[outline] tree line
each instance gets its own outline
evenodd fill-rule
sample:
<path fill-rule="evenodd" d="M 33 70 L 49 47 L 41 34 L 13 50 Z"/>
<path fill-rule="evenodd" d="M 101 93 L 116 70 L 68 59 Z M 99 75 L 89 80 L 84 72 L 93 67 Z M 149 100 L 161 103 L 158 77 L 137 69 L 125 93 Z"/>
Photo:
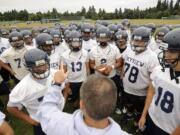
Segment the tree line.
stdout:
<path fill-rule="evenodd" d="M 124 18 L 133 19 L 159 19 L 163 17 L 169 17 L 173 15 L 180 15 L 180 0 L 172 1 L 174 0 L 158 0 L 156 6 L 154 7 L 147 8 L 143 10 L 139 9 L 139 7 L 132 9 L 125 8 L 123 11 L 120 6 L 119 10 L 117 7 L 114 11 L 115 12 L 106 12 L 106 10 L 101 8 L 97 11 L 94 6 L 90 6 L 87 10 L 85 7 L 82 7 L 81 11 L 78 11 L 74 13 L 72 12 L 66 11 L 62 13 L 58 12 L 56 8 L 54 8 L 50 11 L 49 9 L 48 11 L 43 13 L 44 12 L 29 13 L 26 9 L 18 11 L 14 9 L 14 10 L 4 12 L 0 12 L 0 21 L 12 21 L 16 20 L 23 21 L 38 21 L 42 19 L 42 18 L 46 18 L 50 19 L 53 18 L 57 18 L 75 16 L 83 16 L 87 19 L 91 19 L 95 20 L 100 19 L 120 19 Z"/>

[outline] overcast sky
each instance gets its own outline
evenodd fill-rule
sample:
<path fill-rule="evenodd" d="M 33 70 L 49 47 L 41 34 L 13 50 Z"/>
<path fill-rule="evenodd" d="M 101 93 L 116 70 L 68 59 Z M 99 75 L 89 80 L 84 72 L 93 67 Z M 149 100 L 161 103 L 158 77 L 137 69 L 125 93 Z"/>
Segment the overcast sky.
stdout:
<path fill-rule="evenodd" d="M 46 12 L 47 10 L 51 10 L 52 8 L 56 8 L 59 12 L 63 12 L 69 10 L 67 11 L 74 12 L 80 10 L 81 10 L 82 6 L 83 6 L 87 9 L 89 6 L 94 5 L 97 10 L 100 8 L 104 8 L 107 11 L 114 11 L 115 8 L 119 8 L 121 7 L 122 9 L 127 8 L 136 8 L 138 5 L 140 9 L 144 9 L 148 7 L 151 7 L 156 6 L 158 0 L 0 0 L 0 11 L 2 12 L 7 11 L 13 9 L 19 10 L 23 9 L 27 9 L 30 12 L 35 12 L 39 11 Z"/>

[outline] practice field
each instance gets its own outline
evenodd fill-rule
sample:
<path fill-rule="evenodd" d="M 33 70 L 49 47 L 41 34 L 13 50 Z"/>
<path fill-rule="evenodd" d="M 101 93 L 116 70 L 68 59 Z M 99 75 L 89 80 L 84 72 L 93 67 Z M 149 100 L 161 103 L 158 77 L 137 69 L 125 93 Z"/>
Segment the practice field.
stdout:
<path fill-rule="evenodd" d="M 26 23 L 28 22 L 0 22 L 0 28 L 9 28 L 15 26 L 19 28 L 25 28 L 42 27 L 53 27 L 55 23 L 45 23 L 41 24 L 40 22 L 32 22 L 29 24 Z M 153 23 L 157 25 L 166 25 L 164 24 L 171 25 L 180 25 L 180 20 L 167 20 L 163 19 L 165 20 L 159 19 L 133 19 L 129 21 L 132 23 L 130 24 L 142 24 Z M 57 23 L 67 24 L 66 25 L 73 22 L 77 23 L 81 23 L 83 21 L 77 20 L 73 20 L 75 21 L 61 21 Z M 114 23 L 118 23 L 122 20 L 108 20 L 106 21 Z M 85 22 L 88 22 L 93 24 L 94 23 L 96 22 L 93 20 L 85 20 Z"/>
<path fill-rule="evenodd" d="M 7 113 L 6 112 L 7 117 L 10 122 L 10 124 L 15 131 L 15 135 L 33 135 L 33 131 L 32 127 L 28 124 L 20 120 L 15 118 Z M 29 24 L 26 23 L 28 22 L 0 22 L 0 29 L 3 28 L 10 28 L 14 26 L 21 29 L 25 28 L 42 27 L 54 27 L 55 23 L 45 23 L 41 24 L 40 22 L 32 22 Z M 157 25 L 180 25 L 180 20 L 170 20 L 152 19 L 134 19 L 130 20 L 131 24 L 142 24 L 153 23 Z M 132 133 L 134 134 L 131 129 L 132 129 L 133 120 L 128 122 L 123 120 L 123 115 L 118 115 L 114 113 L 112 116 L 116 122 L 117 121 L 120 124 L 122 128 L 128 132 Z M 72 103 L 67 103 L 65 109 L 66 112 L 71 113 L 75 110 L 74 109 Z M 80 23 L 83 21 L 79 21 L 75 20 L 76 21 L 61 21 L 57 23 L 61 23 L 67 25 L 74 22 L 76 23 Z M 116 23 L 120 23 L 121 20 L 108 20 L 108 22 Z M 89 23 L 93 24 L 96 22 L 92 20 L 85 20 L 85 22 L 89 22 Z M 4 101 L 4 97 L 0 97 L 0 100 Z M 12 85 L 12 82 L 10 82 L 10 85 Z M 141 134 L 136 134 L 139 135 Z"/>

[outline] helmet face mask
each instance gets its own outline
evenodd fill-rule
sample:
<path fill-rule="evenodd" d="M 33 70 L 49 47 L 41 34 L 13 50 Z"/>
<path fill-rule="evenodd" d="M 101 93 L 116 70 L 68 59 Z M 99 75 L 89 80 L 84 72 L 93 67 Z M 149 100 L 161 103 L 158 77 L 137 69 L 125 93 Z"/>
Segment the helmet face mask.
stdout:
<path fill-rule="evenodd" d="M 131 49 L 137 54 L 144 52 L 147 48 L 148 43 L 141 39 L 137 40 L 139 39 L 135 39 L 131 41 Z"/>
<path fill-rule="evenodd" d="M 144 27 L 140 27 L 136 29 L 135 29 L 132 34 L 131 41 L 131 49 L 137 54 L 144 52 L 147 48 L 148 45 L 150 41 L 150 38 L 151 32 L 148 28 Z"/>
<path fill-rule="evenodd" d="M 91 38 L 91 32 L 82 32 L 82 37 L 84 41 L 89 41 Z"/>
<path fill-rule="evenodd" d="M 43 51 L 39 49 L 31 49 L 27 51 L 24 56 L 24 63 L 25 67 L 29 70 L 34 78 L 39 79 L 44 79 L 48 77 L 50 73 L 50 68 L 49 59 L 47 53 L 46 53 Z"/>
<path fill-rule="evenodd" d="M 97 39 L 97 43 L 98 41 L 101 47 L 106 47 L 107 46 L 109 41 L 110 41 L 110 38 L 106 37 L 98 37 Z"/>
<path fill-rule="evenodd" d="M 11 32 L 9 36 L 9 41 L 11 45 L 14 49 L 22 49 L 24 47 L 24 43 L 23 38 L 21 34 L 22 33 L 16 32 Z"/>
<path fill-rule="evenodd" d="M 33 43 L 32 37 L 28 36 L 30 37 L 24 37 L 24 39 L 23 39 L 25 43 L 25 44 L 30 45 Z"/>
<path fill-rule="evenodd" d="M 20 49 L 24 47 L 24 41 L 21 39 L 16 39 L 18 40 L 14 40 L 10 42 L 11 46 L 16 49 Z"/>
<path fill-rule="evenodd" d="M 82 47 L 82 40 L 78 38 L 76 39 L 71 39 L 69 43 L 69 44 L 71 51 L 76 52 L 80 51 Z"/>
<path fill-rule="evenodd" d="M 45 64 L 33 66 L 30 70 L 33 76 L 34 77 L 38 79 L 44 79 L 48 77 L 50 72 L 49 68 L 50 70 L 48 63 L 45 63 Z"/>
<path fill-rule="evenodd" d="M 59 45 L 62 41 L 63 40 L 59 37 L 53 37 L 53 45 Z"/>
<path fill-rule="evenodd" d="M 116 44 L 118 48 L 125 48 L 127 44 L 127 39 L 126 39 L 122 37 L 120 39 L 116 40 Z"/>
<path fill-rule="evenodd" d="M 44 44 L 46 45 L 41 45 L 40 48 L 41 49 L 45 52 L 50 56 L 54 49 L 54 48 L 53 44 Z"/>
<path fill-rule="evenodd" d="M 180 52 L 176 51 L 173 51 L 165 49 L 163 51 L 158 54 L 158 58 L 160 65 L 164 68 L 171 68 L 174 69 L 177 65 L 179 61 L 180 63 Z"/>

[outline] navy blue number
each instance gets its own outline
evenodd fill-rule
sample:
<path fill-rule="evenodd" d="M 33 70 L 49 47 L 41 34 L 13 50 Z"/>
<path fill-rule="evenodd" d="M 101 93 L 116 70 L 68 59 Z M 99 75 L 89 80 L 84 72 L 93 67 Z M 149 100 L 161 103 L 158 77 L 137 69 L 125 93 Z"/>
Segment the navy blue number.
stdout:
<path fill-rule="evenodd" d="M 103 59 L 100 60 L 101 64 L 105 64 L 107 61 L 107 60 L 103 58 Z"/>
<path fill-rule="evenodd" d="M 168 91 L 167 90 L 164 94 L 163 98 L 160 103 L 160 106 L 162 110 L 163 111 L 167 113 L 171 113 L 173 109 L 174 105 L 174 97 L 172 93 Z M 155 102 L 155 103 L 157 107 L 160 100 L 162 93 L 163 90 L 160 86 L 158 89 L 158 97 Z"/>
<path fill-rule="evenodd" d="M 137 67 L 133 66 L 132 66 L 130 70 L 130 72 L 128 78 L 129 82 L 134 83 L 138 80 L 137 79 L 139 71 Z M 129 69 L 130 68 L 130 64 L 129 63 L 125 63 L 125 69 L 124 74 L 126 74 L 126 73 Z"/>
<path fill-rule="evenodd" d="M 13 60 L 15 60 L 16 63 L 17 61 L 18 66 L 16 67 L 21 68 L 21 60 L 22 59 L 18 58 Z"/>
<path fill-rule="evenodd" d="M 78 63 L 73 62 L 71 63 L 72 67 L 72 72 L 78 72 L 82 70 L 82 62 L 76 62 Z"/>

